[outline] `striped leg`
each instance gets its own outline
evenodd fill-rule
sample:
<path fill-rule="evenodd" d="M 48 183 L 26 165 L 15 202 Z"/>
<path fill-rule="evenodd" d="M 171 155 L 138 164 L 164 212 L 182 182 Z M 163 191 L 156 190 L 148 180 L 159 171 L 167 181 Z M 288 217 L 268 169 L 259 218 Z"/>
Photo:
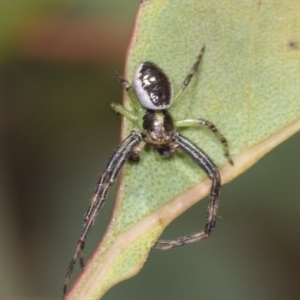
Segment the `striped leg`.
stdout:
<path fill-rule="evenodd" d="M 189 127 L 204 126 L 214 133 L 218 140 L 222 143 L 224 151 L 224 154 L 228 161 L 231 165 L 235 165 L 230 155 L 229 150 L 227 139 L 226 139 L 212 122 L 199 118 L 201 119 L 189 119 L 177 121 L 175 122 L 175 126 L 178 127 Z"/>
<path fill-rule="evenodd" d="M 202 240 L 203 239 L 209 237 L 213 229 L 215 228 L 219 202 L 219 196 L 221 185 L 221 180 L 219 172 L 215 165 L 205 152 L 188 139 L 177 132 L 176 131 L 173 137 L 173 142 L 187 154 L 206 172 L 208 176 L 212 181 L 212 183 L 208 208 L 208 214 L 206 222 L 203 231 L 190 235 L 178 238 L 175 240 L 161 240 L 157 241 L 152 248 L 152 250 L 166 250 L 185 245 Z"/>
<path fill-rule="evenodd" d="M 120 172 L 123 165 L 128 160 L 135 148 L 142 140 L 142 135 L 140 131 L 134 130 L 119 146 L 114 152 L 108 162 L 104 171 L 100 177 L 98 181 L 96 190 L 84 218 L 83 229 L 80 236 L 73 256 L 70 262 L 66 275 L 64 283 L 63 291 L 64 295 L 66 295 L 71 274 L 78 257 L 80 254 L 80 263 L 82 270 L 84 266 L 83 257 L 84 246 L 87 235 L 96 218 L 99 211 L 103 205 L 107 196 L 108 190 L 109 188 L 115 181 Z"/>
<path fill-rule="evenodd" d="M 193 65 L 190 71 L 184 80 L 181 86 L 181 88 L 177 95 L 175 97 L 174 102 L 179 98 L 181 94 L 186 88 L 189 84 L 192 78 L 197 71 L 199 67 L 201 61 L 205 50 L 205 46 L 203 46 L 200 51 L 199 55 L 197 56 L 196 60 Z"/>

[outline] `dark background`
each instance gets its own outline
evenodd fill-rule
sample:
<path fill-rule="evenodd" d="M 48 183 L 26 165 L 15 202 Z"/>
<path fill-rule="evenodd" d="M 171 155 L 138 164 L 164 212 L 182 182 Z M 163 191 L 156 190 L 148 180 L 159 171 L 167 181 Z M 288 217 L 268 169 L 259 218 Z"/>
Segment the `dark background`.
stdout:
<path fill-rule="evenodd" d="M 80 1 L 24 1 L 19 5 L 12 5 L 12 0 L 2 0 L 0 6 L 3 16 L 0 23 L 0 262 L 0 299 L 61 299 L 63 279 L 79 233 L 82 220 L 97 179 L 114 147 L 120 142 L 120 121 L 110 110 L 111 101 L 121 102 L 122 91 L 112 78 L 115 71 L 123 72 L 125 55 L 135 14 L 139 0 L 115 1 L 94 0 Z M 244 299 L 297 299 L 299 294 L 300 264 L 300 231 L 298 221 L 300 214 L 300 179 L 299 161 L 300 135 L 297 134 L 267 155 L 249 170 L 222 189 L 220 216 L 217 229 L 210 240 L 172 251 L 151 253 L 142 271 L 135 277 L 119 284 L 107 293 L 103 299 L 173 299 Z M 174 222 L 164 233 L 164 237 L 176 237 L 195 231 L 202 226 L 206 202 L 202 201 Z M 91 253 L 100 237 L 109 218 L 113 200 L 112 192 L 105 208 L 101 213 L 88 239 L 87 254 Z"/>

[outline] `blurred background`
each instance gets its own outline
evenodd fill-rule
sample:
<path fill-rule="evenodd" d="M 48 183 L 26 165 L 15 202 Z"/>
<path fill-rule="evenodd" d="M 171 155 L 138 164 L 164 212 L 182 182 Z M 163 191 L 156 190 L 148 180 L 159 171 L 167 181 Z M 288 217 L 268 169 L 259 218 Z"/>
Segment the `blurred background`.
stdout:
<path fill-rule="evenodd" d="M 114 147 L 120 142 L 120 121 L 110 110 L 111 101 L 121 102 L 122 91 L 112 78 L 115 71 L 123 72 L 126 52 L 136 11 L 140 0 L 119 1 L 115 0 L 24 0 L 20 1 L 2 0 L 0 4 L 0 300 L 12 300 L 61 299 L 64 276 L 81 228 L 82 220 L 97 179 Z M 223 187 L 218 227 L 212 238 L 203 242 L 172 251 L 151 253 L 143 269 L 137 276 L 117 285 L 104 296 L 104 300 L 127 299 L 232 299 L 298 299 L 300 274 L 300 232 L 298 220 L 300 216 L 300 165 L 299 160 L 300 138 L 299 132 L 266 156 L 240 177 Z M 175 237 L 197 231 L 202 225 L 207 203 L 203 200 L 174 222 L 164 233 L 164 237 Z M 87 245 L 87 256 L 91 253 L 101 236 L 109 218 L 114 196 L 112 192 L 89 237 Z M 79 272 L 77 266 L 73 278 Z"/>

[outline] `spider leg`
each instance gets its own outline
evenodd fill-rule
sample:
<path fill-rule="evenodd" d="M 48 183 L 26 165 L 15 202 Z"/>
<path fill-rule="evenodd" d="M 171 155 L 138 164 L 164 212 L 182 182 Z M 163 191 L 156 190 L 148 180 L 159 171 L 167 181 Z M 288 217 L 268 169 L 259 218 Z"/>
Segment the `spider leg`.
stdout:
<path fill-rule="evenodd" d="M 200 126 L 198 125 L 207 127 L 210 131 L 214 133 L 217 138 L 221 143 L 223 146 L 224 154 L 228 161 L 231 165 L 235 165 L 230 155 L 229 151 L 228 142 L 226 138 L 224 136 L 217 128 L 213 123 L 207 120 L 203 119 L 199 118 L 201 119 L 189 119 L 177 121 L 175 122 L 175 126 L 178 127 L 185 127 Z"/>
<path fill-rule="evenodd" d="M 180 90 L 174 99 L 174 102 L 179 98 L 181 94 L 186 88 L 189 84 L 192 78 L 197 71 L 203 56 L 205 50 L 205 46 L 203 46 L 200 51 L 199 55 L 197 56 L 196 60 L 193 65 L 190 71 L 184 80 L 181 86 L 181 88 Z"/>
<path fill-rule="evenodd" d="M 84 218 L 83 228 L 81 233 L 74 253 L 69 265 L 65 278 L 63 290 L 63 294 L 66 295 L 69 281 L 72 272 L 76 261 L 80 254 L 80 260 L 81 268 L 85 267 L 84 266 L 83 257 L 83 252 L 84 248 L 85 240 L 89 231 L 95 220 L 99 211 L 103 205 L 107 196 L 108 189 L 114 182 L 119 174 L 121 169 L 124 164 L 129 158 L 131 156 L 132 152 L 142 139 L 142 133 L 138 130 L 133 130 L 130 134 L 117 148 L 109 160 L 104 171 L 100 177 L 98 181 L 96 190 Z"/>
<path fill-rule="evenodd" d="M 106 193 L 106 194 L 101 197 L 100 198 L 101 192 L 102 191 L 104 191 L 108 189 L 109 185 L 109 176 L 111 172 L 111 169 L 115 167 L 114 166 L 113 162 L 119 157 L 115 156 L 119 154 L 118 153 L 119 147 L 118 147 L 113 154 L 108 162 L 104 171 L 101 175 L 97 183 L 97 187 L 95 191 L 94 190 L 94 195 L 86 212 L 84 217 L 83 226 L 83 231 L 91 220 L 91 224 L 89 226 L 88 231 L 93 224 L 97 216 L 96 214 L 93 218 L 92 215 L 98 203 L 101 206 L 96 210 L 98 211 L 100 210 L 105 201 L 107 192 Z M 80 240 L 82 241 L 78 243 L 80 246 L 79 254 L 80 254 L 79 260 L 81 269 L 84 269 L 84 256 L 85 240 Z M 113 161 L 111 160 L 115 157 Z M 74 265 L 76 261 L 75 259 L 74 263 Z M 75 254 L 77 251 L 76 249 Z"/>
<path fill-rule="evenodd" d="M 111 107 L 113 111 L 117 114 L 121 115 L 130 120 L 133 122 L 135 122 L 137 121 L 137 117 L 131 112 L 121 105 L 117 103 L 111 103 Z"/>
<path fill-rule="evenodd" d="M 138 100 L 134 91 L 131 84 L 126 80 L 124 76 L 116 72 L 114 76 L 114 78 L 118 83 L 118 84 L 126 90 L 128 95 L 131 100 L 133 105 L 136 109 L 140 107 L 139 100 Z M 129 113 L 128 112 L 125 108 L 120 105 L 116 105 L 114 102 L 111 106 L 114 111 L 121 114 L 125 116 Z M 136 119 L 136 117 L 134 117 L 135 118 L 133 121 L 137 120 Z M 132 119 L 130 116 L 129 119 Z M 117 106 L 119 106 L 119 107 L 115 107 Z M 119 108 L 122 107 L 121 109 Z"/>
<path fill-rule="evenodd" d="M 120 85 L 128 91 L 131 87 L 130 83 L 125 79 L 125 77 L 117 72 L 116 72 L 114 76 L 114 78 L 118 83 Z"/>
<path fill-rule="evenodd" d="M 173 137 L 173 141 L 185 152 L 206 172 L 208 176 L 212 181 L 212 183 L 208 208 L 208 214 L 206 222 L 204 228 L 202 232 L 196 233 L 191 235 L 178 238 L 175 240 L 161 240 L 157 241 L 152 248 L 152 250 L 166 250 L 181 246 L 202 240 L 203 239 L 209 237 L 209 236 L 216 225 L 216 221 L 219 201 L 219 196 L 221 184 L 221 180 L 219 172 L 217 168 L 213 162 L 203 150 L 202 150 L 187 138 L 181 135 L 177 132 L 175 132 Z"/>

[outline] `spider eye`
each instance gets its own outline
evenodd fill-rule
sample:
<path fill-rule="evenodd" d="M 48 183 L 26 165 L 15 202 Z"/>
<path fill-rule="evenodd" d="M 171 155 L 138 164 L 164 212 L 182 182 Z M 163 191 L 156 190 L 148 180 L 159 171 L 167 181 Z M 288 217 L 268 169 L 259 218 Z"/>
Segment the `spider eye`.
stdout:
<path fill-rule="evenodd" d="M 173 94 L 171 82 L 167 76 L 158 66 L 151 62 L 142 62 L 137 69 L 134 78 L 133 84 L 134 90 L 142 106 L 147 109 L 156 110 L 160 110 L 169 108 L 172 103 L 173 98 Z"/>

